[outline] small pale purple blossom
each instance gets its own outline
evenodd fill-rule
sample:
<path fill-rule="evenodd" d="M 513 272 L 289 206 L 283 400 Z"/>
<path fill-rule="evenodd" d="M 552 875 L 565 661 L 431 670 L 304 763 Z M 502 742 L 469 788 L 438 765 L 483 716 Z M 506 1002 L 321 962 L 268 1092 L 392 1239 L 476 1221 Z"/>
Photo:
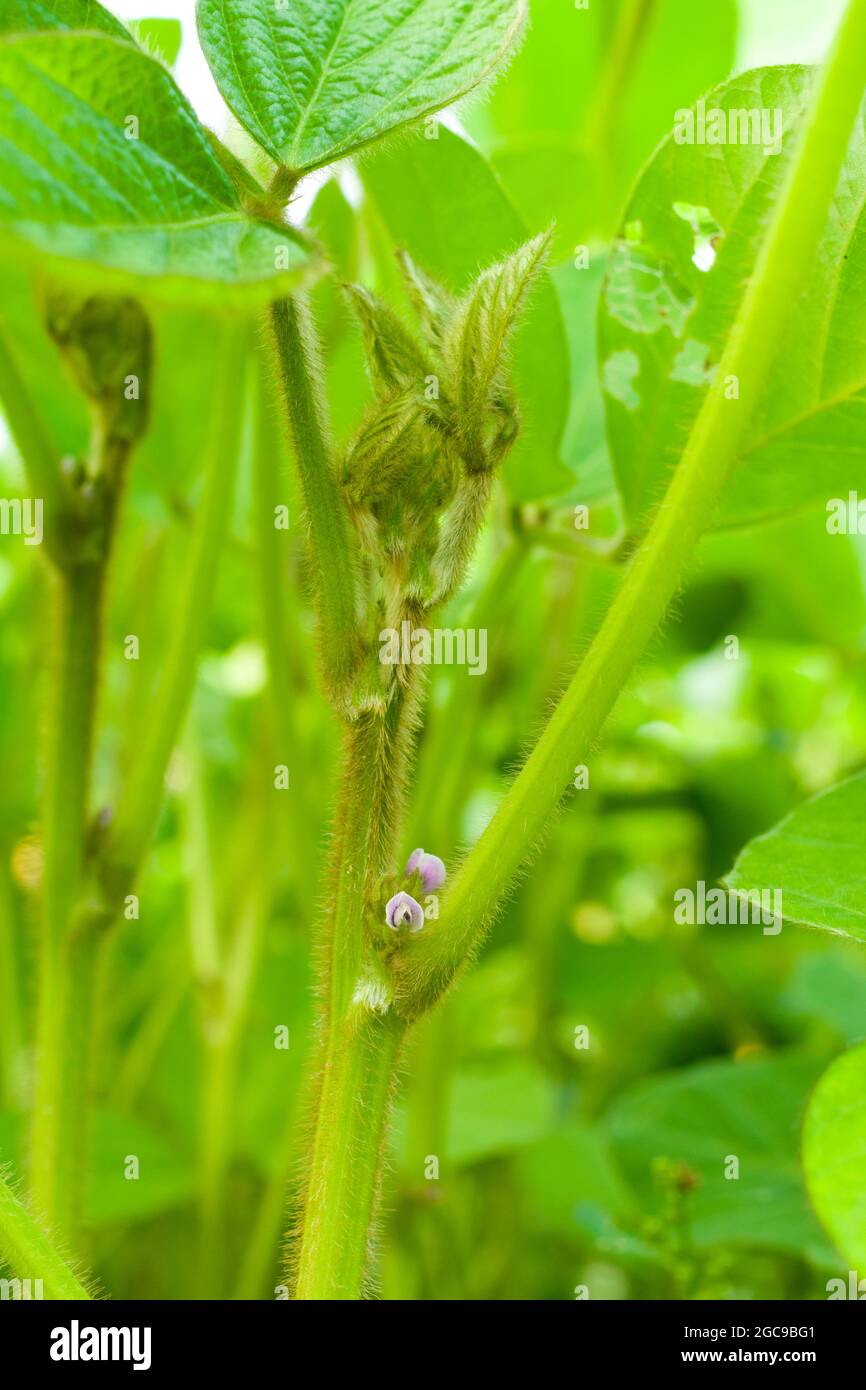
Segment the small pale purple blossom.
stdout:
<path fill-rule="evenodd" d="M 423 927 L 425 919 L 424 911 L 420 904 L 408 893 L 402 891 L 391 897 L 386 906 L 386 921 L 392 929 L 397 930 L 407 926 L 413 932 L 417 932 Z"/>
<path fill-rule="evenodd" d="M 414 872 L 418 873 L 424 888 L 428 893 L 435 892 L 446 880 L 446 869 L 442 859 L 419 848 L 412 853 L 407 863 L 405 872 L 407 876 Z"/>

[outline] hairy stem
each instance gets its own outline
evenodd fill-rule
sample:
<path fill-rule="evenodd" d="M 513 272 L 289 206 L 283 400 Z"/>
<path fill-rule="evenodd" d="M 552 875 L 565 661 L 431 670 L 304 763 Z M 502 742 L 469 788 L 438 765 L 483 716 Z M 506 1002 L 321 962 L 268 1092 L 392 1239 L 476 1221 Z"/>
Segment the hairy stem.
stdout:
<path fill-rule="evenodd" d="M 99 562 L 75 568 L 58 576 L 58 648 L 54 701 L 49 720 L 43 839 L 42 917 L 39 944 L 39 992 L 37 1026 L 37 1067 L 30 1151 L 30 1191 L 35 1207 L 51 1226 L 72 1240 L 77 1216 L 79 1168 L 71 1160 L 77 1152 L 81 1099 L 70 1079 L 78 1064 L 68 1026 L 74 1020 L 77 1030 L 88 995 L 87 968 L 76 950 L 73 970 L 69 926 L 83 878 L 88 794 L 97 693 L 105 567 Z"/>
<path fill-rule="evenodd" d="M 367 709 L 348 727 L 332 872 L 332 899 L 325 933 L 322 1038 L 318 1059 L 320 1068 L 312 1142 L 309 1155 L 294 1295 L 297 1299 L 358 1299 L 364 1295 L 371 1228 L 375 1215 L 391 1093 L 404 1026 L 385 1001 L 377 1002 L 362 983 L 376 964 L 366 925 L 376 903 L 380 879 L 391 867 L 407 775 L 418 696 L 414 671 L 407 686 L 395 681 L 385 709 Z"/>
<path fill-rule="evenodd" d="M 360 652 L 358 628 L 358 568 L 352 542 L 349 518 L 339 491 L 328 426 L 319 350 L 312 320 L 305 302 L 297 297 L 278 301 L 271 307 L 271 326 L 285 402 L 290 436 L 305 502 L 317 590 L 322 664 L 326 686 L 335 704 L 342 704 L 346 684 L 359 664 Z"/>
<path fill-rule="evenodd" d="M 294 1298 L 301 1300 L 356 1300 L 363 1296 L 394 1075 L 403 1029 L 394 1014 L 378 1015 L 357 1004 L 346 1011 L 332 1035 L 320 1091 L 317 1126 L 310 1161 L 301 1249 Z"/>
<path fill-rule="evenodd" d="M 526 764 L 455 879 L 443 905 L 440 928 L 411 942 L 398 962 L 403 1008 L 410 1017 L 431 1006 L 470 958 L 508 888 L 553 816 L 577 765 L 584 762 L 607 717 L 674 597 L 697 541 L 710 522 L 724 483 L 737 458 L 747 425 L 763 391 L 791 308 L 802 286 L 802 267 L 811 263 L 819 245 L 866 82 L 866 0 L 851 0 L 829 63 L 821 76 L 798 150 L 793 159 L 723 357 L 666 496 L 608 612 L 597 637 Z M 727 398 L 730 378 L 740 381 L 740 400 Z"/>
<path fill-rule="evenodd" d="M 36 1296 L 58 1301 L 89 1300 L 89 1295 L 26 1208 L 18 1199 L 6 1180 L 0 1174 L 0 1255 L 8 1265 L 13 1279 L 41 1281 L 42 1288 Z"/>

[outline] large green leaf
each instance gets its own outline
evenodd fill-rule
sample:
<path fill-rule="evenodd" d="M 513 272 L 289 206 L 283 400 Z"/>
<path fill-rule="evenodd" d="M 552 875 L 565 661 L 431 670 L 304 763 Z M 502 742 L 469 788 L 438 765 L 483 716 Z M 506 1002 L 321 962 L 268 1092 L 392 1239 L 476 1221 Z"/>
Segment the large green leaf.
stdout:
<path fill-rule="evenodd" d="M 0 40 L 0 238 L 17 254 L 93 276 L 94 265 L 114 281 L 146 282 L 151 292 L 169 297 L 241 293 L 272 297 L 291 288 L 311 260 L 299 234 L 248 218 L 205 130 L 163 66 L 130 44 L 104 35 L 69 32 L 42 32 Z"/>
<path fill-rule="evenodd" d="M 682 451 L 751 276 L 772 203 L 777 196 L 812 87 L 812 70 L 789 67 L 755 70 L 727 84 L 706 98 L 705 111 L 739 112 L 780 113 L 784 153 L 771 154 L 773 124 L 767 124 L 768 143 L 680 144 L 671 135 L 646 170 L 625 214 L 624 229 L 613 254 L 600 312 L 602 373 L 614 463 L 629 516 L 640 520 L 660 495 Z M 801 297 L 791 304 L 791 318 L 779 343 L 783 356 L 759 407 L 719 509 L 720 525 L 764 519 L 866 485 L 866 336 L 860 331 L 866 240 L 866 143 L 862 121 L 857 126 L 818 256 L 803 272 Z"/>
<path fill-rule="evenodd" d="M 692 1232 L 697 1245 L 721 1242 L 784 1250 L 824 1260 L 828 1252 L 806 1201 L 798 1163 L 799 1128 L 808 1093 L 821 1064 L 813 1058 L 776 1056 L 739 1062 L 723 1061 L 704 1063 L 641 1083 L 614 1105 L 607 1124 L 615 1151 L 637 1191 L 648 1200 L 653 1190 L 654 1159 L 686 1164 L 700 1180 L 690 1199 Z M 739 1177 L 725 1175 L 734 1172 L 730 1159 L 738 1159 Z"/>
<path fill-rule="evenodd" d="M 863 1162 L 866 1151 L 866 1045 L 861 1045 L 836 1060 L 822 1077 L 811 1098 L 806 1114 L 803 1133 L 803 1161 L 808 1191 L 817 1214 L 843 1254 L 861 1274 L 866 1266 L 866 1185 L 863 1180 Z"/>
<path fill-rule="evenodd" d="M 860 774 L 803 804 L 768 833 L 755 839 L 743 850 L 726 881 L 731 890 L 745 893 L 755 888 L 781 891 L 783 919 L 866 942 L 866 883 L 862 866 L 866 852 L 866 774 Z"/>
<path fill-rule="evenodd" d="M 97 30 L 125 39 L 130 38 L 127 30 L 113 15 L 95 0 L 4 0 L 0 12 L 0 32 L 21 32 L 52 29 Z"/>
<path fill-rule="evenodd" d="M 511 254 L 536 228 L 526 229 L 484 158 L 469 144 L 443 127 L 435 140 L 413 138 L 380 153 L 363 168 L 364 183 L 395 245 L 405 247 L 426 271 L 459 292 L 466 289 L 479 270 Z M 513 495 L 520 501 L 562 493 L 572 480 L 558 459 L 570 403 L 568 346 L 559 302 L 550 276 L 543 273 L 534 289 L 526 316 L 515 335 L 512 360 L 522 421 L 521 437 L 503 469 Z"/>
<path fill-rule="evenodd" d="M 223 97 L 244 127 L 276 161 L 300 173 L 331 163 L 398 127 L 447 106 L 486 79 L 514 46 L 524 18 L 525 0 L 329 0 L 288 0 L 276 6 L 272 0 L 198 0 L 197 17 L 201 43 Z"/>

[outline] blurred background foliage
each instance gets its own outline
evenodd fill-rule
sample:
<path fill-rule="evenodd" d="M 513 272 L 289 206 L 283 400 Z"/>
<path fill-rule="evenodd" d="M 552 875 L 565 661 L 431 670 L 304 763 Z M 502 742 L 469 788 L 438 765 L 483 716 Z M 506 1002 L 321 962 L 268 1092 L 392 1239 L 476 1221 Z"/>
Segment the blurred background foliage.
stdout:
<path fill-rule="evenodd" d="M 689 928 L 673 924 L 675 888 L 719 879 L 745 841 L 866 760 L 866 553 L 862 539 L 827 536 L 821 507 L 752 531 L 720 531 L 703 543 L 677 610 L 621 701 L 593 763 L 590 790 L 575 793 L 469 977 L 413 1040 L 398 1103 L 383 1221 L 381 1292 L 385 1299 L 570 1299 L 585 1284 L 594 1298 L 818 1298 L 842 1264 L 808 1208 L 799 1167 L 799 1125 L 809 1089 L 832 1056 L 866 1033 L 866 964 L 860 950 L 788 928 L 771 938 L 747 927 Z M 489 671 L 482 681 L 449 669 L 433 671 L 406 850 L 420 843 L 449 862 L 474 839 L 588 642 L 618 579 L 611 550 L 621 524 L 596 377 L 595 309 L 605 250 L 636 174 L 681 107 L 746 63 L 822 57 L 838 4 L 660 0 L 636 53 L 613 51 L 617 4 L 591 4 L 578 45 L 571 0 L 532 0 L 532 27 L 522 52 L 492 93 L 430 139 L 417 132 L 326 183 L 296 209 L 326 245 L 340 278 L 359 278 L 400 299 L 393 250 L 403 244 L 431 272 L 459 289 L 476 270 L 556 218 L 556 261 L 522 327 L 514 364 L 526 423 L 465 590 L 442 621 L 489 629 Z M 291 518 L 283 570 L 290 702 L 272 701 L 255 554 L 256 504 L 247 450 L 189 723 L 171 767 L 159 829 L 140 888 L 141 920 L 122 923 L 103 961 L 88 1260 L 116 1298 L 178 1298 L 210 1293 L 273 1298 L 313 1012 L 309 945 L 333 791 L 336 731 L 317 690 L 301 516 L 288 458 L 281 479 Z M 205 313 L 158 311 L 153 428 L 136 458 L 114 563 L 96 773 L 96 805 L 106 805 L 136 759 L 184 564 L 212 383 Z M 34 896 L 38 886 L 44 692 L 51 640 L 47 574 L 36 551 L 4 537 L 0 550 L 0 1155 L 20 1163 L 31 1066 Z M 40 326 L 38 291 L 0 266 L 0 298 L 19 361 L 64 454 L 86 447 L 85 412 Z M 346 439 L 368 396 L 360 344 L 334 279 L 316 290 L 335 433 Z M 208 1164 L 216 1164 L 220 1197 L 219 1267 L 202 1275 L 195 1243 Z M 24 489 L 18 461 L 7 442 L 0 457 L 2 493 Z M 197 947 L 211 935 L 230 947 L 215 977 Z M 573 526 L 574 506 L 591 506 L 590 544 Z M 151 34 L 171 62 L 177 36 L 169 24 Z M 274 790 L 272 767 L 289 764 L 290 790 Z M 181 57 L 197 42 L 185 7 Z M 140 637 L 140 661 L 124 659 L 126 635 Z M 128 1154 L 140 1157 L 140 1180 L 123 1176 Z M 590 269 L 575 269 L 575 249 L 591 248 Z M 739 1157 L 739 1180 L 724 1178 L 729 1155 Z M 739 660 L 726 659 L 727 636 L 739 637 Z"/>

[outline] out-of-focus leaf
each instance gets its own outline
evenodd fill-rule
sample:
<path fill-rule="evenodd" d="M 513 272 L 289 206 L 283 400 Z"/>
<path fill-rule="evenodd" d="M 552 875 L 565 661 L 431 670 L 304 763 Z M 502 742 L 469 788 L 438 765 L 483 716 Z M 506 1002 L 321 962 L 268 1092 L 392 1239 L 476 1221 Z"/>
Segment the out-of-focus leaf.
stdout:
<path fill-rule="evenodd" d="M 810 1088 L 821 1068 L 821 1059 L 779 1055 L 736 1063 L 729 1061 L 705 1063 L 642 1083 L 615 1103 L 606 1123 L 614 1149 L 637 1191 L 648 1199 L 653 1189 L 652 1169 L 656 1158 L 686 1164 L 701 1181 L 690 1195 L 691 1228 L 697 1245 L 720 1242 L 793 1252 L 823 1260 L 829 1252 L 807 1203 L 798 1164 L 800 1124 Z M 725 1177 L 726 1168 L 734 1157 L 739 1163 L 739 1177 Z"/>
<path fill-rule="evenodd" d="M 412 139 L 379 154 L 363 168 L 364 181 L 395 245 L 407 249 L 421 267 L 455 291 L 464 291 L 481 268 L 502 259 L 527 240 L 527 231 L 484 158 L 462 139 L 442 127 L 436 140 Z M 560 449 L 568 410 L 569 380 L 568 348 L 559 303 L 549 274 L 540 275 L 523 320 L 515 335 L 511 366 L 522 420 L 521 436 L 504 466 L 504 475 L 514 497 L 521 501 L 561 494 L 571 480 L 560 462 Z"/>
<path fill-rule="evenodd" d="M 131 45 L 105 35 L 48 32 L 6 38 L 0 44 L 0 234 L 9 251 L 93 281 L 95 270 L 109 285 L 146 284 L 152 294 L 172 298 L 193 296 L 223 302 L 229 294 L 271 297 L 293 287 L 312 260 L 299 234 L 246 217 L 204 129 L 162 65 Z"/>
<path fill-rule="evenodd" d="M 192 1165 L 151 1125 L 131 1116 L 98 1110 L 94 1113 L 87 1176 L 86 1211 L 88 1223 L 96 1227 L 146 1220 L 188 1200 L 194 1190 Z M 0 1163 L 12 1163 L 14 1171 L 21 1171 L 24 1154 L 24 1125 L 21 1115 L 0 1112 Z"/>
<path fill-rule="evenodd" d="M 597 1127 L 573 1121 L 524 1151 L 520 1159 L 520 1170 L 528 1188 L 531 1204 L 549 1229 L 561 1235 L 573 1227 L 581 1203 L 592 1202 L 608 1212 L 617 1214 L 628 1208 L 631 1198 L 611 1152 L 608 1139 Z"/>
<path fill-rule="evenodd" d="M 88 1218 L 96 1227 L 144 1220 L 188 1200 L 193 1188 L 193 1169 L 155 1129 L 136 1118 L 105 1112 L 97 1112 L 94 1119 L 88 1178 L 87 1207 Z"/>
<path fill-rule="evenodd" d="M 562 244 L 588 240 L 596 231 L 609 232 L 635 175 L 660 139 L 670 130 L 675 112 L 727 77 L 733 65 L 737 25 L 736 0 L 697 7 L 692 0 L 671 0 L 644 6 L 643 17 L 631 31 L 623 28 L 639 9 L 629 0 L 578 8 L 564 0 L 533 0 L 527 38 L 503 82 L 494 89 L 490 100 L 468 114 L 469 128 L 489 146 L 507 187 L 525 218 L 556 218 L 562 233 Z"/>
<path fill-rule="evenodd" d="M 866 774 L 857 775 L 801 805 L 772 830 L 752 841 L 743 851 L 725 881 L 734 892 L 746 893 L 756 889 L 781 891 L 781 916 L 787 921 L 866 941 L 866 884 L 862 867 L 866 850 Z"/>
<path fill-rule="evenodd" d="M 585 269 L 569 264 L 557 267 L 552 276 L 559 299 L 568 337 L 571 372 L 571 404 L 562 450 L 563 461 L 573 474 L 580 502 L 587 503 L 612 499 L 616 494 L 616 485 L 605 433 L 604 406 L 597 368 L 596 340 L 593 327 L 596 318 L 598 296 L 605 269 L 605 257 L 595 253 Z"/>
<path fill-rule="evenodd" d="M 601 366 L 614 462 L 629 517 L 643 521 L 677 463 L 721 355 L 755 262 L 771 206 L 779 191 L 813 83 L 810 69 L 768 68 L 745 74 L 711 93 L 704 102 L 708 121 L 719 110 L 738 143 L 680 143 L 670 136 L 647 168 L 625 213 L 623 233 L 613 252 L 600 312 Z M 827 230 L 780 343 L 785 358 L 758 407 L 717 514 L 720 525 L 741 524 L 792 511 L 866 483 L 866 378 L 866 339 L 858 327 L 863 291 L 863 248 L 866 235 L 866 133 L 862 121 L 857 124 Z M 738 142 L 750 112 L 766 121 L 759 141 Z M 771 153 L 783 131 L 783 153 Z"/>
<path fill-rule="evenodd" d="M 552 1082 L 537 1068 L 520 1061 L 509 1061 L 487 1067 L 459 1072 L 454 1079 L 447 1125 L 447 1156 L 452 1163 L 466 1165 L 523 1148 L 549 1133 L 554 1120 L 555 1089 Z"/>
<path fill-rule="evenodd" d="M 862 538 L 828 534 L 825 508 L 820 506 L 755 526 L 709 533 L 703 540 L 696 557 L 691 585 L 709 577 L 748 580 L 751 589 L 747 633 L 750 647 L 756 637 L 775 643 L 806 640 L 834 647 L 857 644 L 866 624 L 866 602 L 862 556 L 866 551 Z"/>
<path fill-rule="evenodd" d="M 844 945 L 840 942 L 829 950 L 822 944 L 822 950 L 799 960 L 780 1002 L 793 1016 L 816 1020 L 832 1029 L 849 1045 L 866 1038 L 866 961 L 860 944 Z"/>
<path fill-rule="evenodd" d="M 201 44 L 225 100 L 243 126 L 276 161 L 301 174 L 339 159 L 394 129 L 448 106 L 490 76 L 516 44 L 525 11 L 523 0 L 357 0 L 291 0 L 276 6 L 269 0 L 198 0 L 197 19 Z"/>
<path fill-rule="evenodd" d="M 837 1059 L 822 1076 L 809 1102 L 803 1130 L 803 1161 L 808 1191 L 818 1216 L 851 1266 L 862 1269 L 866 1263 L 866 1187 L 863 1180 L 863 1158 L 866 1151 L 866 1049 L 866 1045 L 856 1048 Z"/>

